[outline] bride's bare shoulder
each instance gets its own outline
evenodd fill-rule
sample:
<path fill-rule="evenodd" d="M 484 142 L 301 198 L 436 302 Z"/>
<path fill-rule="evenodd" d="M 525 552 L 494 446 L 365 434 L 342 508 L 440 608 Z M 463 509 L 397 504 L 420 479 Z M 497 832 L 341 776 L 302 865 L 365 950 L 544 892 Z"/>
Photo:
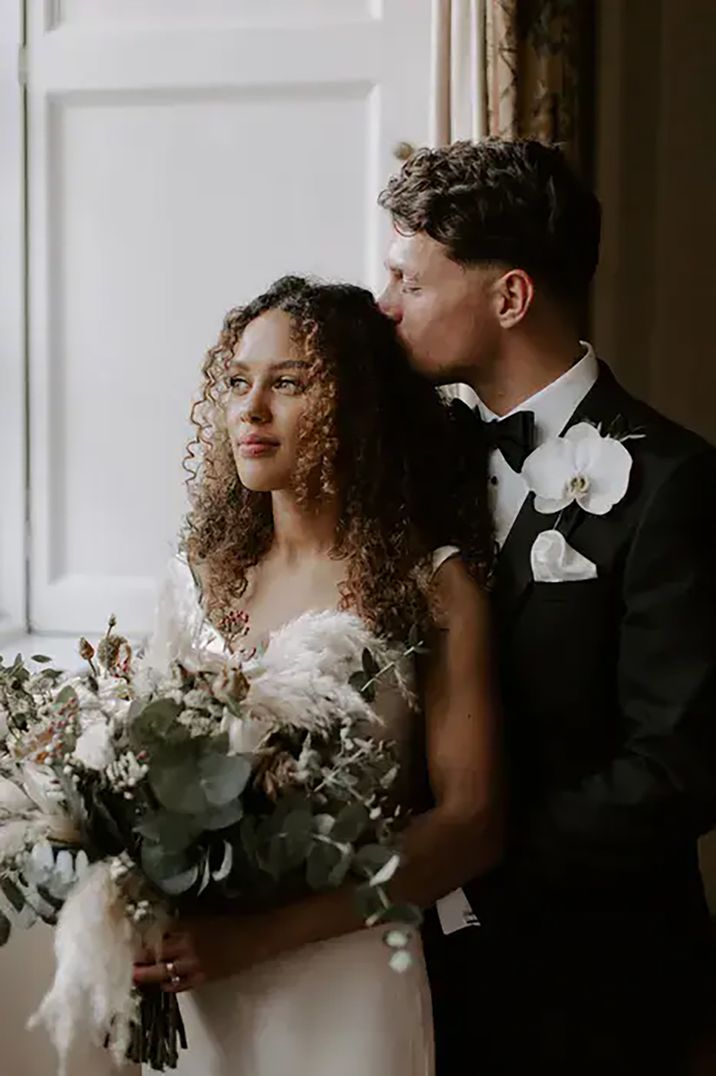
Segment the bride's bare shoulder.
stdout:
<path fill-rule="evenodd" d="M 488 598 L 484 587 L 473 575 L 457 550 L 441 562 L 434 572 L 432 583 L 432 591 L 435 625 L 443 629 L 456 628 L 461 629 L 471 625 L 482 624 L 488 615 Z"/>

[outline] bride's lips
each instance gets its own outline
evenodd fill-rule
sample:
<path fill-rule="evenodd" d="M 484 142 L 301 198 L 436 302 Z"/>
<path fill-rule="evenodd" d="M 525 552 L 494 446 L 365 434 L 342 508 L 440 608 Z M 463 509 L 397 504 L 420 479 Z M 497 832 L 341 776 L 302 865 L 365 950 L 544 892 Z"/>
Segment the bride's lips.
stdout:
<path fill-rule="evenodd" d="M 257 458 L 273 454 L 279 448 L 279 442 L 272 438 L 254 434 L 239 440 L 239 451 L 241 456 L 245 458 Z"/>

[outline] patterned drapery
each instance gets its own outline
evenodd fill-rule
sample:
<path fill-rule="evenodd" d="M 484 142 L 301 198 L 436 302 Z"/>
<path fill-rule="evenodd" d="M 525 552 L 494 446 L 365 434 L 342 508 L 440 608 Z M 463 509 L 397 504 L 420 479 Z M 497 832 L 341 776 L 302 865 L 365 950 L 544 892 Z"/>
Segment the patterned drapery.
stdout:
<path fill-rule="evenodd" d="M 576 167 L 585 174 L 589 174 L 591 167 L 593 132 L 592 113 L 594 94 L 593 62 L 594 0 L 485 0 L 485 74 L 487 110 L 487 134 L 503 138 L 528 137 L 561 145 Z"/>

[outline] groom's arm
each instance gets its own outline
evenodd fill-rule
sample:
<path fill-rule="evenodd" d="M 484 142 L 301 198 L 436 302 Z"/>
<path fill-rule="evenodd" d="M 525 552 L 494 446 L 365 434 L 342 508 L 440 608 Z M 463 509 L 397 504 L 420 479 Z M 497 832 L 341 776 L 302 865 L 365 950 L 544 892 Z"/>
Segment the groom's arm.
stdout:
<path fill-rule="evenodd" d="M 653 494 L 643 514 L 624 567 L 623 613 L 619 629 L 618 688 L 620 712 L 617 723 L 628 730 L 623 745 L 608 766 L 575 788 L 554 793 L 533 820 L 525 849 L 527 863 L 550 876 L 582 867 L 588 870 L 641 869 L 663 861 L 670 845 L 680 845 L 710 829 L 716 820 L 716 453 L 710 449 L 681 463 Z M 613 725 L 613 716 L 605 713 L 605 725 Z"/>

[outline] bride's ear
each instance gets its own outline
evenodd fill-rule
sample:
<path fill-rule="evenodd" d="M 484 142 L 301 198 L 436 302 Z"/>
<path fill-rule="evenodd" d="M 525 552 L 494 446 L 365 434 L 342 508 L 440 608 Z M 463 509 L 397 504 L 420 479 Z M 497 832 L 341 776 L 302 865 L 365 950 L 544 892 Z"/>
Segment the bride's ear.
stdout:
<path fill-rule="evenodd" d="M 494 294 L 495 312 L 501 327 L 507 329 L 515 327 L 524 319 L 534 300 L 534 284 L 529 274 L 521 269 L 511 269 L 498 278 L 494 285 Z"/>

